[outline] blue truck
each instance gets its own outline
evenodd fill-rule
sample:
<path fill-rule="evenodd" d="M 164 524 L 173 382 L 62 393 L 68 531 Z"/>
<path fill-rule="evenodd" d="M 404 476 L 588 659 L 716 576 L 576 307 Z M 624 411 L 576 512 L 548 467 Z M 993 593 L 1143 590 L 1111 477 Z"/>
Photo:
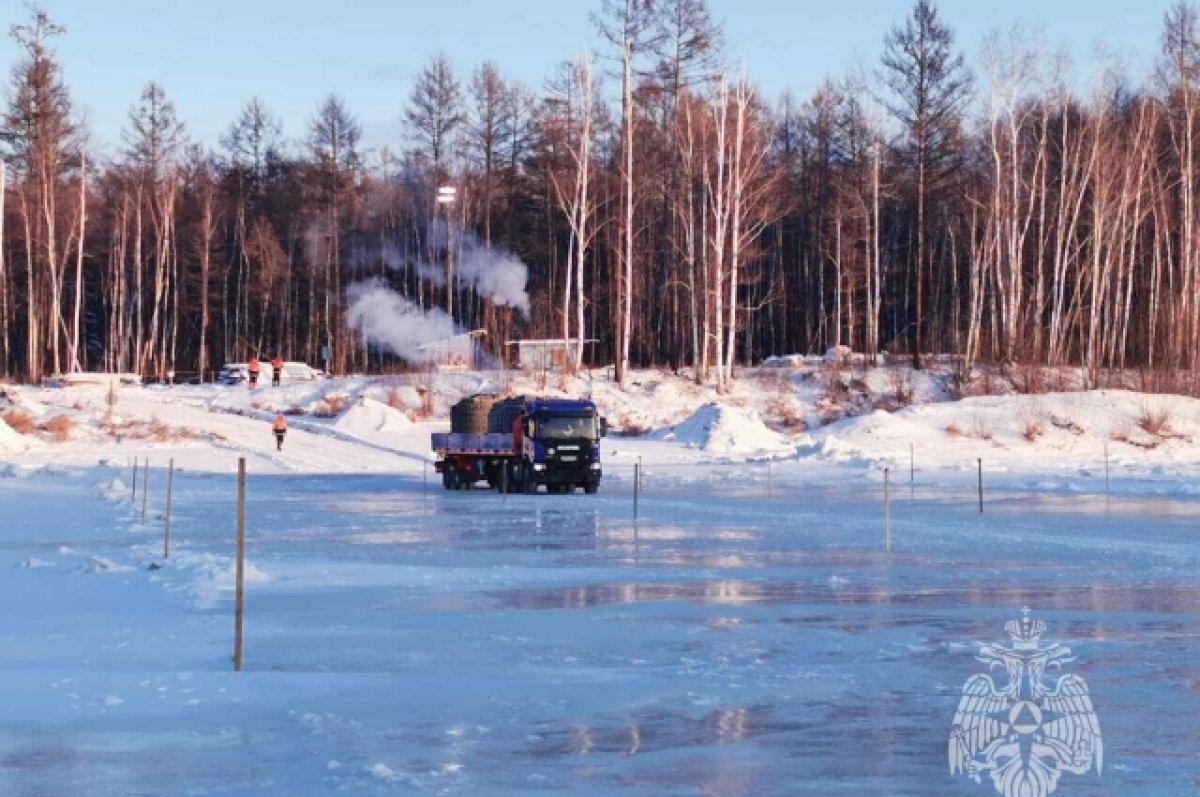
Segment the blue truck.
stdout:
<path fill-rule="evenodd" d="M 497 491 L 534 493 L 544 485 L 548 493 L 569 494 L 578 488 L 589 494 L 597 493 L 602 475 L 599 440 L 607 434 L 607 424 L 591 400 L 518 397 L 496 402 L 487 412 L 487 431 L 481 430 L 432 434 L 431 446 L 437 457 L 435 468 L 447 490 L 470 490 L 482 481 Z"/>

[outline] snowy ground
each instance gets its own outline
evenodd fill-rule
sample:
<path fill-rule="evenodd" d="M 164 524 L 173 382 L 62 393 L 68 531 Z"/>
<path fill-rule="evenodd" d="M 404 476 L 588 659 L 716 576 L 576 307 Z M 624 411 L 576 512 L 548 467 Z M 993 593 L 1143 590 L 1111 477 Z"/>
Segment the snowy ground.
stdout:
<path fill-rule="evenodd" d="M 1028 605 L 1079 658 L 1069 668 L 1088 678 L 1105 738 L 1105 772 L 1064 779 L 1058 794 L 1176 796 L 1200 787 L 1200 595 L 1195 402 L 1122 393 L 969 399 L 784 432 L 768 416 L 780 388 L 750 384 L 720 403 L 680 381 L 644 374 L 642 388 L 627 399 L 597 388 L 609 415 L 666 416 L 642 437 L 606 440 L 606 480 L 599 497 L 448 494 L 422 481 L 430 421 L 414 421 L 412 386 L 355 380 L 259 392 L 198 388 L 121 391 L 116 435 L 103 430 L 103 389 L 18 390 L 16 401 L 40 421 L 61 413 L 75 418 L 74 442 L 0 432 L 0 568 L 5 568 L 0 660 L 0 795 L 488 794 L 675 795 L 948 795 L 992 793 L 946 772 L 946 741 L 963 680 L 980 669 L 975 644 L 1004 640 L 1003 624 Z M 245 455 L 250 469 L 247 673 L 231 673 L 233 469 Z M 172 557 L 162 560 L 163 466 L 177 461 Z M 148 521 L 127 488 L 132 457 L 152 459 Z M 267 424 L 276 409 L 299 409 L 285 453 L 275 455 Z M 893 468 L 893 551 L 883 551 L 882 468 Z M 634 523 L 630 471 L 639 456 L 646 465 L 646 488 Z M 798 387 L 787 395 L 810 418 L 823 397 Z M 988 493 L 982 516 L 975 503 L 976 460 L 983 458 Z M 312 416 L 334 392 L 349 398 L 334 418 Z M 453 397 L 453 386 L 433 386 L 435 419 Z M 1167 413 L 1166 427 L 1140 422 Z M 910 487 L 909 451 L 918 465 Z"/>

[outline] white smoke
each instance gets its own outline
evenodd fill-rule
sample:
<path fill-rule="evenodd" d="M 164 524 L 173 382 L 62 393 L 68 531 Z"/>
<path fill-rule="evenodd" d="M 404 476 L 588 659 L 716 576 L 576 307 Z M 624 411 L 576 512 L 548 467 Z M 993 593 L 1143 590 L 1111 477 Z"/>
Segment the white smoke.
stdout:
<path fill-rule="evenodd" d="M 481 296 L 498 305 L 517 308 L 527 317 L 530 312 L 530 300 L 527 290 L 529 269 L 518 257 L 501 249 L 483 244 L 473 234 L 460 232 L 454 236 L 455 250 L 455 281 L 459 290 L 473 289 Z M 389 269 L 396 271 L 412 271 L 423 280 L 440 288 L 445 287 L 447 266 L 444 260 L 434 263 L 422 260 L 413 263 L 406 259 L 398 246 L 391 242 L 380 245 L 379 256 Z M 439 218 L 432 221 L 429 233 L 431 245 L 436 249 L 444 251 L 450 238 L 444 220 Z"/>
<path fill-rule="evenodd" d="M 424 309 L 377 281 L 369 281 L 350 286 L 346 291 L 348 301 L 347 324 L 371 344 L 385 348 L 411 363 L 425 362 L 436 356 L 436 352 L 420 348 L 450 338 L 460 332 L 447 314 L 438 309 Z"/>
<path fill-rule="evenodd" d="M 460 284 L 473 286 L 477 293 L 499 305 L 517 308 L 527 317 L 530 311 L 530 301 L 526 288 L 528 280 L 528 268 L 516 255 L 480 245 L 471 238 L 463 241 L 461 258 L 455 272 Z"/>

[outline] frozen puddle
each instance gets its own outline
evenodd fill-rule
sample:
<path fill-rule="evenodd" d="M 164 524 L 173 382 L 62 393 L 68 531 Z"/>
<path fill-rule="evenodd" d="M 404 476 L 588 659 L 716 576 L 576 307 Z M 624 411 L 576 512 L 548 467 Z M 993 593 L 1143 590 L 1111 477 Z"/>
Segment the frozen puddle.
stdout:
<path fill-rule="evenodd" d="M 138 527 L 126 502 L 96 496 L 97 474 L 0 481 L 7 516 L 22 518 L 3 540 L 7 605 L 28 607 L 0 619 L 6 720 L 0 733 L 0 794 L 240 795 L 413 794 L 508 795 L 973 795 L 993 792 L 947 772 L 947 740 L 964 679 L 985 668 L 975 657 L 978 643 L 1005 641 L 1004 625 L 1027 606 L 1076 657 L 1069 667 L 1087 679 L 1104 735 L 1105 771 L 1063 779 L 1058 794 L 1165 797 L 1194 792 L 1200 782 L 1200 668 L 1200 548 L 1194 540 L 1200 506 L 1184 500 L 996 495 L 981 517 L 968 494 L 901 493 L 892 508 L 894 548 L 884 552 L 878 487 L 842 492 L 777 485 L 773 492 L 676 488 L 644 494 L 636 525 L 626 484 L 590 497 L 449 494 L 393 477 L 255 477 L 250 484 L 248 557 L 258 576 L 248 587 L 247 673 L 229 673 L 231 593 L 225 583 L 232 546 L 231 480 L 184 475 L 176 483 L 175 557 L 155 571 L 157 526 Z M 94 559 L 114 564 L 103 570 L 79 567 Z"/>

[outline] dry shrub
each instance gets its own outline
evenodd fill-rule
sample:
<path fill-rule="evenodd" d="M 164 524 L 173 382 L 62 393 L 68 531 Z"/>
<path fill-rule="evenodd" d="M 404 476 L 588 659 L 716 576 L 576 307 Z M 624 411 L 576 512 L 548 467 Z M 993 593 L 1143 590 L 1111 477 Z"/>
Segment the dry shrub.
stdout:
<path fill-rule="evenodd" d="M 1049 376 L 1047 380 L 1047 387 L 1050 392 L 1061 393 L 1070 391 L 1075 387 L 1071 375 L 1066 368 L 1059 367 L 1049 369 Z"/>
<path fill-rule="evenodd" d="M 1046 390 L 1046 381 L 1043 369 L 1038 366 L 1018 366 L 1014 371 L 1012 380 L 1017 391 L 1026 394 L 1044 394 Z"/>
<path fill-rule="evenodd" d="M 951 437 L 962 437 L 964 433 L 956 424 L 952 422 L 946 426 L 944 430 L 947 435 Z"/>
<path fill-rule="evenodd" d="M 197 440 L 222 441 L 224 437 L 216 433 L 199 431 L 185 427 L 173 426 L 153 417 L 149 422 L 128 420 L 106 425 L 105 430 L 110 436 L 124 440 L 147 440 L 157 442 L 179 442 Z"/>
<path fill-rule="evenodd" d="M 972 420 L 971 436 L 977 439 L 987 441 L 993 440 L 993 437 L 990 426 L 984 416 L 977 414 Z"/>
<path fill-rule="evenodd" d="M 387 405 L 391 408 L 400 411 L 404 411 L 406 407 L 402 399 L 400 391 L 396 388 L 392 387 L 388 392 L 386 400 Z"/>
<path fill-rule="evenodd" d="M 349 404 L 349 397 L 341 394 L 333 394 L 324 396 L 312 413 L 315 417 L 328 419 L 338 417 L 345 411 Z"/>
<path fill-rule="evenodd" d="M 840 408 L 827 406 L 823 408 L 819 408 L 820 421 L 823 426 L 828 426 L 841 420 L 846 416 Z"/>
<path fill-rule="evenodd" d="M 2 417 L 7 425 L 15 431 L 21 434 L 29 435 L 34 433 L 37 428 L 36 421 L 32 415 L 19 409 L 14 408 L 5 412 Z"/>
<path fill-rule="evenodd" d="M 433 417 L 434 411 L 434 394 L 431 388 L 422 386 L 416 388 L 421 403 L 417 409 L 408 411 L 406 413 L 410 420 L 417 421 L 423 421 L 428 420 Z M 391 405 L 391 397 L 389 394 L 389 405 Z"/>
<path fill-rule="evenodd" d="M 889 387 L 891 398 L 899 409 L 911 405 L 915 393 L 909 372 L 902 369 L 897 369 L 889 371 Z"/>
<path fill-rule="evenodd" d="M 1060 430 L 1068 432 L 1076 436 L 1081 436 L 1085 432 L 1084 428 L 1074 421 L 1069 419 L 1056 416 L 1051 416 L 1050 421 L 1051 425 Z"/>
<path fill-rule="evenodd" d="M 1033 443 L 1045 434 L 1045 420 L 1046 414 L 1038 401 L 1034 400 L 1022 411 L 1020 419 L 1022 437 L 1028 442 Z"/>
<path fill-rule="evenodd" d="M 646 424 L 626 415 L 620 418 L 613 428 L 618 435 L 622 436 L 635 437 L 644 435 L 650 432 L 651 428 Z"/>
<path fill-rule="evenodd" d="M 1110 439 L 1116 442 L 1122 443 L 1146 450 L 1154 450 L 1160 445 L 1160 441 L 1156 439 L 1146 440 L 1138 439 L 1134 437 L 1129 429 L 1123 428 L 1111 434 Z"/>
<path fill-rule="evenodd" d="M 783 431 L 789 433 L 798 433 L 806 430 L 806 423 L 794 403 L 788 397 L 780 395 L 772 399 L 765 408 L 767 417 L 775 421 L 772 425 L 776 427 L 776 431 Z"/>
<path fill-rule="evenodd" d="M 1172 413 L 1170 409 L 1164 406 L 1151 406 L 1147 404 L 1141 407 L 1137 422 L 1139 427 L 1148 434 L 1155 437 L 1165 437 L 1172 434 Z"/>
<path fill-rule="evenodd" d="M 74 421 L 69 417 L 65 415 L 56 415 L 45 422 L 39 427 L 41 431 L 45 432 L 50 438 L 56 442 L 66 442 L 72 438 L 75 427 Z"/>
<path fill-rule="evenodd" d="M 827 362 L 822 365 L 819 378 L 824 390 L 820 400 L 828 404 L 840 404 L 849 398 L 850 393 L 841 366 L 836 362 Z"/>

